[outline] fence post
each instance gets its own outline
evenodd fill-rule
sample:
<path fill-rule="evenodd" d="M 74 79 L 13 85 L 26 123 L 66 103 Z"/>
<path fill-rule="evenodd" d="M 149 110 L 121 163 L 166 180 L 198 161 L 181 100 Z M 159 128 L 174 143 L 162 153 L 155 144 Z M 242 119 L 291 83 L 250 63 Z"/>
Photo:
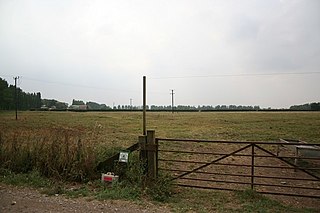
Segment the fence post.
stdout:
<path fill-rule="evenodd" d="M 158 158 L 159 160 L 159 154 L 158 156 L 159 152 L 158 150 L 159 148 L 159 139 L 156 138 L 155 142 L 156 146 L 156 176 L 158 179 L 159 164 Z"/>
<path fill-rule="evenodd" d="M 157 159 L 156 155 L 157 149 L 155 138 L 155 130 L 148 130 L 147 133 L 147 142 L 146 146 L 147 150 L 147 169 L 148 167 L 147 173 L 148 181 L 149 183 L 156 179 L 157 171 Z"/>
<path fill-rule="evenodd" d="M 146 142 L 147 141 L 146 138 L 148 138 L 144 135 L 140 136 L 139 137 L 139 145 L 140 151 L 139 156 L 142 168 L 143 174 L 146 174 L 147 172 L 147 159 Z"/>

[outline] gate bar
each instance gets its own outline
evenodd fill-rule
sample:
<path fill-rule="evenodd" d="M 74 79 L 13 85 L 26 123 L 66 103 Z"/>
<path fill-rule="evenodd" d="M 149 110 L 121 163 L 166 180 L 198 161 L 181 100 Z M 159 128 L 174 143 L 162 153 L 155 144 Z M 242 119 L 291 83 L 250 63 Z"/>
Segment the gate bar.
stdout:
<path fill-rule="evenodd" d="M 189 139 L 183 139 L 165 138 L 156 138 L 160 141 L 167 142 L 167 141 L 180 142 L 193 142 L 197 143 L 201 142 L 210 143 L 220 143 L 239 144 L 252 144 L 252 143 L 256 144 L 260 144 L 277 145 L 284 145 L 288 146 L 293 145 L 302 145 L 302 144 L 300 143 L 294 142 L 289 144 L 284 142 L 280 142 L 264 141 L 237 141 L 219 140 L 207 140 Z M 306 143 L 308 144 L 304 144 L 303 145 L 313 146 L 319 146 L 319 144 L 317 143 Z"/>
<path fill-rule="evenodd" d="M 159 161 L 169 162 L 186 163 L 204 164 L 206 164 L 209 162 L 193 161 L 179 160 L 163 159 L 159 159 Z M 255 167 L 266 168 L 271 168 L 288 169 L 295 169 L 294 167 L 284 166 L 275 166 L 259 165 L 255 165 Z M 251 167 L 251 164 L 235 164 L 229 163 L 231 164 L 223 163 L 213 163 L 211 164 L 217 165 L 221 165 L 236 166 L 247 167 Z M 301 169 L 316 170 L 320 170 L 320 168 L 316 168 L 310 167 L 311 168 L 305 167 L 298 167 Z"/>
<path fill-rule="evenodd" d="M 288 177 L 270 176 L 257 175 L 253 176 L 256 178 L 267 179 L 281 179 L 285 180 L 302 181 L 316 181 L 318 180 L 307 178 L 292 178 Z M 243 177 L 251 177 L 251 175 L 241 174 L 223 173 L 211 172 L 207 172 L 195 171 L 194 173 L 202 174 L 215 175 L 226 176 Z M 167 171 L 178 172 L 189 172 L 188 170 L 184 170 L 172 169 L 159 168 L 159 170 Z"/>
<path fill-rule="evenodd" d="M 282 195 L 287 196 L 301 197 L 312 198 L 316 198 L 320 199 L 320 196 L 308 195 L 298 194 L 284 193 L 272 192 L 268 192 L 256 191 L 257 193 L 262 194 Z M 204 189 L 222 190 L 229 191 L 235 191 L 240 192 L 244 190 L 239 190 L 227 188 L 210 187 L 204 186 L 193 186 L 185 184 L 173 184 L 175 185 L 183 187 L 197 188 Z"/>
<path fill-rule="evenodd" d="M 158 152 L 178 153 L 191 154 L 198 154 L 215 155 L 227 155 L 228 153 L 209 152 L 200 152 L 188 151 L 170 150 L 159 149 Z M 303 160 L 304 159 L 316 160 L 320 160 L 320 158 L 318 157 L 309 157 L 285 156 L 281 156 L 282 158 L 299 159 Z M 266 155 L 255 155 L 255 157 L 268 158 L 274 158 L 274 156 Z M 232 156 L 247 157 L 252 156 L 249 154 L 236 154 Z"/>
<path fill-rule="evenodd" d="M 205 164 L 197 168 L 196 168 L 191 171 L 180 175 L 174 178 L 175 179 L 177 179 L 189 174 L 196 171 L 206 167 L 214 163 L 230 156 L 236 153 L 246 149 L 252 145 L 248 145 L 244 147 L 233 152 L 232 152 L 229 154 L 214 160 L 211 162 Z"/>
<path fill-rule="evenodd" d="M 278 159 L 279 159 L 293 167 L 300 170 L 309 175 L 319 180 L 320 180 L 320 177 L 317 176 L 306 170 L 291 163 L 286 160 L 281 158 L 282 157 L 277 156 L 271 152 L 265 149 L 260 146 L 256 145 L 256 147 L 265 152 L 276 157 Z"/>
<path fill-rule="evenodd" d="M 219 180 L 213 180 L 197 178 L 193 178 L 181 177 L 183 178 L 179 178 L 179 179 L 195 181 L 213 182 L 216 183 L 225 183 L 238 184 L 251 185 L 251 182 L 241 182 L 237 181 Z M 297 186 L 287 185 L 271 184 L 255 183 L 252 185 L 259 186 L 270 186 L 274 187 L 289 188 L 301 189 L 314 190 L 320 190 L 320 188 L 315 188 L 307 187 Z"/>

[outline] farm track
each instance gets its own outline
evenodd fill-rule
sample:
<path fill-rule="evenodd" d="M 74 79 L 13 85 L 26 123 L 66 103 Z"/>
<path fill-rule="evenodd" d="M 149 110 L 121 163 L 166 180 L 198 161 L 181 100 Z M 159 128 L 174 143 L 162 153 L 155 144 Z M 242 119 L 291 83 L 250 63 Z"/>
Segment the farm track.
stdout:
<path fill-rule="evenodd" d="M 61 212 L 65 213 L 70 212 L 81 212 L 85 213 L 90 212 L 97 212 L 101 213 L 106 212 L 128 212 L 132 213 L 149 212 L 159 212 L 163 213 L 170 212 L 169 208 L 165 206 L 156 206 L 153 204 L 146 201 L 143 202 L 143 205 L 138 205 L 134 203 L 129 201 L 119 200 L 111 200 L 99 201 L 89 197 L 83 198 L 68 198 L 62 195 L 54 196 L 50 196 L 42 194 L 38 191 L 34 189 L 21 187 L 16 187 L 0 184 L 0 213 L 23 212 L 27 213 L 32 212 L 36 213 L 41 212 Z"/>

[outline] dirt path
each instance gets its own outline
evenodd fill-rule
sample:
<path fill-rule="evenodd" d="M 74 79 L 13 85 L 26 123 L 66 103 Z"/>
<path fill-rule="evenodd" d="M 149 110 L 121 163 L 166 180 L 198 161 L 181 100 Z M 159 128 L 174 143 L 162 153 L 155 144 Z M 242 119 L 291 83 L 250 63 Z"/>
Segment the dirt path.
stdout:
<path fill-rule="evenodd" d="M 64 196 L 60 195 L 56 196 L 50 196 L 43 194 L 36 190 L 28 188 L 16 187 L 0 184 L 0 213 L 15 212 L 76 212 L 100 212 L 98 213 L 107 212 L 130 212 L 134 213 L 139 212 L 170 212 L 169 208 L 165 206 L 156 206 L 152 203 L 144 202 L 143 205 L 138 205 L 132 202 L 119 200 L 113 200 L 99 201 L 88 198 L 68 198 Z"/>

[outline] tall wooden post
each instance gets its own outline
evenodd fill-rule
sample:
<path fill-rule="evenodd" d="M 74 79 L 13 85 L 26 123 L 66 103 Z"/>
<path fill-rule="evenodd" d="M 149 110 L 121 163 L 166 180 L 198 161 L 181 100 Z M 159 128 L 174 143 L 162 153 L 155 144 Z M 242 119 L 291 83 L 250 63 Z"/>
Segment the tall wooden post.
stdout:
<path fill-rule="evenodd" d="M 146 76 L 143 76 L 143 135 L 146 135 Z"/>

